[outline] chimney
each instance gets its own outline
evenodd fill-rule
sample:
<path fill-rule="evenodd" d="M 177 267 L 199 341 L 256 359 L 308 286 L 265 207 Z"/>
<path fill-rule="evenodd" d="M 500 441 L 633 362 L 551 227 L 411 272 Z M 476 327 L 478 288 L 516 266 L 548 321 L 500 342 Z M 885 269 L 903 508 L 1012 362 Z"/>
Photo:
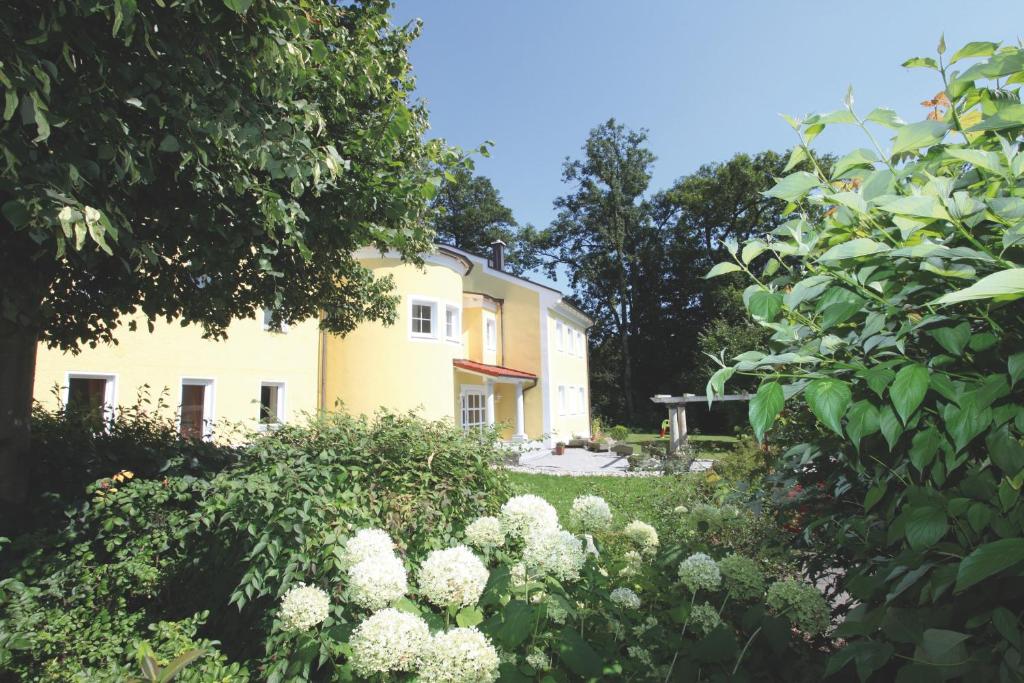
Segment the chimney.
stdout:
<path fill-rule="evenodd" d="M 501 240 L 497 240 L 491 243 L 491 265 L 495 270 L 504 271 L 506 243 Z"/>

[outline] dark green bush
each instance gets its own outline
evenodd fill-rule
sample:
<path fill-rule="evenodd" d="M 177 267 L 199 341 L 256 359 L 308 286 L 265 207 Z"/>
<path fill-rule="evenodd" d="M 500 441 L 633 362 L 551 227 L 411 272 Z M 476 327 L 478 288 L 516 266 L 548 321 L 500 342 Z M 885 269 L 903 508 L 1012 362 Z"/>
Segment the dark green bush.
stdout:
<path fill-rule="evenodd" d="M 620 425 L 616 425 L 609 430 L 609 436 L 616 441 L 624 441 L 630 436 L 630 431 L 627 427 Z"/>
<path fill-rule="evenodd" d="M 135 655 L 141 643 L 148 643 L 162 661 L 197 646 L 212 652 L 189 668 L 191 680 L 243 680 L 247 671 L 260 678 L 308 673 L 311 655 L 277 630 L 273 617 L 278 597 L 298 581 L 335 585 L 337 552 L 354 528 L 371 525 L 386 528 L 412 558 L 454 540 L 467 520 L 490 511 L 507 496 L 505 474 L 491 466 L 504 455 L 492 434 L 466 434 L 449 424 L 428 422 L 411 415 L 383 414 L 372 420 L 333 415 L 265 434 L 237 453 L 237 460 L 217 473 L 205 472 L 199 452 L 224 453 L 213 446 L 180 441 L 144 416 L 134 424 L 128 415 L 111 435 L 74 435 L 74 428 L 53 415 L 39 414 L 50 462 L 74 462 L 74 453 L 60 450 L 90 443 L 78 471 L 102 471 L 106 476 L 83 488 L 85 495 L 75 496 L 69 478 L 61 501 L 82 500 L 66 510 L 66 523 L 54 535 L 38 530 L 14 539 L 0 556 L 6 562 L 0 589 L 0 680 L 105 680 L 121 680 L 138 671 Z M 105 438 L 128 449 L 128 433 L 135 429 L 144 453 L 120 462 L 101 450 Z M 348 617 L 339 603 L 335 617 L 341 626 L 317 646 L 336 656 Z M 133 462 L 132 477 L 120 472 L 123 462 Z M 169 467 L 156 466 L 162 457 Z"/>

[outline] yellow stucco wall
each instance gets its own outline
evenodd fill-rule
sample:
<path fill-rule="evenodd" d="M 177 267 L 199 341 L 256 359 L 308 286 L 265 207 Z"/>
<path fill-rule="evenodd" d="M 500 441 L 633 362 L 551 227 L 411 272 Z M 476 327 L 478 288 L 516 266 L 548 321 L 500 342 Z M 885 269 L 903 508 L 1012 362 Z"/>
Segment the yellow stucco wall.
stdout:
<path fill-rule="evenodd" d="M 577 320 L 551 312 L 547 321 L 548 341 L 548 374 L 550 381 L 547 386 L 551 408 L 552 434 L 557 439 L 567 439 L 575 435 L 586 436 L 590 435 L 590 395 L 588 361 L 584 326 Z M 569 344 L 566 330 L 572 330 L 574 334 L 584 332 L 584 344 L 581 350 L 578 334 L 574 352 Z M 565 386 L 566 406 L 563 413 L 558 388 Z M 558 340 L 558 326 L 560 322 L 563 328 L 564 340 L 560 348 Z M 579 390 L 583 387 L 583 405 L 579 405 Z"/>
<path fill-rule="evenodd" d="M 148 384 L 150 397 L 155 399 L 164 389 L 173 412 L 180 403 L 182 378 L 213 380 L 214 420 L 240 423 L 248 429 L 257 426 L 261 382 L 281 382 L 285 384 L 284 415 L 286 420 L 294 419 L 302 412 L 315 412 L 317 408 L 318 325 L 316 319 L 290 326 L 284 333 L 264 331 L 261 318 L 234 321 L 228 328 L 228 339 L 221 341 L 203 339 L 201 328 L 157 321 L 153 333 L 149 332 L 144 320 L 139 320 L 138 330 L 130 332 L 125 324 L 116 336 L 118 344 L 103 344 L 75 355 L 40 346 L 35 377 L 35 398 L 45 406 L 54 407 L 61 401 L 52 390 L 55 386 L 66 390 L 68 373 L 113 375 L 115 379 L 115 403 L 121 406 L 134 404 L 138 393 Z"/>
<path fill-rule="evenodd" d="M 395 292 L 401 296 L 395 324 L 365 323 L 344 337 L 328 336 L 325 375 L 326 406 L 329 410 L 340 400 L 345 410 L 355 414 L 372 414 L 382 407 L 398 411 L 416 410 L 427 419 L 455 419 L 454 405 L 455 395 L 452 360 L 465 357 L 464 342 L 446 340 L 444 326 L 444 305 L 451 304 L 461 308 L 463 295 L 461 267 L 454 259 L 450 265 L 429 261 L 421 268 L 395 259 L 371 258 L 360 261 L 378 276 L 393 276 L 395 284 Z M 438 304 L 438 335 L 436 339 L 411 338 L 411 304 L 414 299 Z"/>

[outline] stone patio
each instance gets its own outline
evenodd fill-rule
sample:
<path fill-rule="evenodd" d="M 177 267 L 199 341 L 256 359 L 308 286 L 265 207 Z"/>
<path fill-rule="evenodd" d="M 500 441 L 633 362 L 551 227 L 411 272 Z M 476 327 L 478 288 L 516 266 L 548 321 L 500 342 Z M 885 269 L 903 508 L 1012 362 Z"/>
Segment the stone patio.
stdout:
<path fill-rule="evenodd" d="M 571 476 L 588 476 L 592 475 L 615 476 L 661 476 L 661 471 L 630 471 L 627 456 L 611 453 L 595 453 L 582 448 L 566 448 L 562 456 L 554 455 L 551 449 L 536 445 L 522 452 L 517 466 L 508 466 L 509 470 Z M 714 461 L 699 459 L 691 463 L 689 470 L 693 472 L 705 471 L 711 468 Z"/>

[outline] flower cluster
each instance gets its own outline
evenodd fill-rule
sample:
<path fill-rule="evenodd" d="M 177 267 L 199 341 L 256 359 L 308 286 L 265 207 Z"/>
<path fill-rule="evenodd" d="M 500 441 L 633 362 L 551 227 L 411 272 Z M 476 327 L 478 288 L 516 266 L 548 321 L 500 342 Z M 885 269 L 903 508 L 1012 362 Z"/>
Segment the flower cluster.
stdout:
<path fill-rule="evenodd" d="M 570 519 L 575 526 L 585 532 L 594 532 L 607 530 L 612 525 L 612 515 L 609 505 L 603 498 L 593 495 L 584 495 L 574 499 L 570 512 Z"/>
<path fill-rule="evenodd" d="M 694 631 L 702 635 L 708 634 L 718 626 L 721 620 L 718 612 L 713 606 L 706 602 L 700 604 L 694 605 L 689 615 L 688 624 L 692 627 Z"/>
<path fill-rule="evenodd" d="M 420 680 L 441 683 L 490 683 L 497 680 L 500 661 L 497 651 L 484 635 L 475 628 L 457 628 L 434 635 L 422 654 L 419 670 Z"/>
<path fill-rule="evenodd" d="M 505 534 L 500 520 L 496 517 L 484 516 L 477 519 L 468 526 L 465 531 L 466 541 L 472 546 L 482 550 L 490 548 L 502 547 L 505 542 Z"/>
<path fill-rule="evenodd" d="M 755 560 L 745 556 L 736 554 L 731 554 L 717 562 L 721 573 L 723 586 L 732 598 L 739 601 L 750 601 L 759 600 L 764 596 L 765 588 L 765 578 L 763 573 Z"/>
<path fill-rule="evenodd" d="M 772 584 L 768 589 L 766 602 L 769 608 L 777 614 L 786 616 L 799 629 L 810 635 L 822 634 L 828 629 L 830 621 L 830 612 L 824 597 L 814 586 L 795 579 L 788 579 Z"/>
<path fill-rule="evenodd" d="M 530 570 L 550 575 L 561 581 L 574 581 L 578 579 L 586 558 L 583 542 L 571 533 L 561 529 L 541 528 L 534 531 L 528 535 L 526 545 L 523 552 L 523 559 Z"/>
<path fill-rule="evenodd" d="M 534 648 L 525 658 L 526 663 L 538 671 L 545 671 L 550 669 L 551 663 L 549 656 L 542 650 L 538 648 Z"/>
<path fill-rule="evenodd" d="M 532 530 L 549 529 L 556 529 L 558 525 L 557 511 L 544 499 L 532 494 L 511 497 L 502 507 L 500 513 L 500 519 L 507 534 L 520 539 L 525 538 Z"/>
<path fill-rule="evenodd" d="M 642 554 L 654 554 L 659 546 L 659 538 L 656 530 L 650 525 L 635 519 L 624 528 L 623 533 L 628 541 L 632 543 Z"/>
<path fill-rule="evenodd" d="M 629 578 L 639 575 L 643 569 L 643 558 L 641 554 L 633 549 L 624 553 L 623 557 L 625 564 L 619 573 L 621 577 Z"/>
<path fill-rule="evenodd" d="M 324 621 L 329 616 L 329 598 L 326 592 L 316 587 L 300 583 L 287 591 L 281 600 L 280 617 L 285 629 L 289 630 L 302 631 L 310 629 Z"/>
<path fill-rule="evenodd" d="M 418 577 L 420 590 L 426 599 L 437 606 L 446 607 L 450 605 L 467 606 L 475 604 L 479 599 L 488 581 L 489 571 L 467 546 L 460 545 L 449 549 L 432 551 L 421 566 Z"/>
<path fill-rule="evenodd" d="M 357 626 L 350 637 L 349 644 L 352 650 L 350 661 L 355 672 L 360 676 L 367 678 L 375 674 L 393 671 L 413 671 L 430 640 L 429 627 L 420 617 L 391 608 L 376 613 Z"/>
<path fill-rule="evenodd" d="M 395 546 L 390 536 L 384 530 L 373 528 L 360 530 L 346 542 L 345 549 L 341 560 L 342 568 L 346 569 L 368 559 L 393 555 Z"/>
<path fill-rule="evenodd" d="M 700 590 L 715 590 L 721 585 L 721 573 L 715 561 L 706 554 L 698 552 L 683 560 L 678 567 L 678 573 L 680 580 L 692 594 Z"/>
<path fill-rule="evenodd" d="M 389 554 L 363 560 L 348 569 L 349 582 L 348 589 L 351 600 L 360 606 L 373 611 L 379 610 L 393 603 L 404 595 L 408 589 L 407 573 L 402 561 L 393 554 Z"/>
<path fill-rule="evenodd" d="M 624 587 L 620 587 L 613 590 L 610 595 L 611 601 L 623 608 L 635 610 L 640 608 L 641 604 L 639 596 L 631 589 Z"/>

